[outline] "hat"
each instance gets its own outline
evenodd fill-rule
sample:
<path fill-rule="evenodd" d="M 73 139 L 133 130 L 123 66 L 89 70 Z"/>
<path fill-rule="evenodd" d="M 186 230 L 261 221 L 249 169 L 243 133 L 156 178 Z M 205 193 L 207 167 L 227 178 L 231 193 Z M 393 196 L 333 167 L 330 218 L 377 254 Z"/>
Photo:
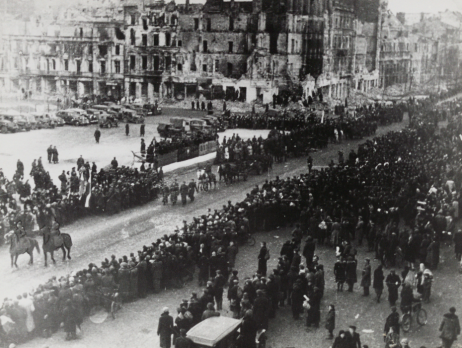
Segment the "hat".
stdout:
<path fill-rule="evenodd" d="M 350 329 L 356 330 L 356 326 L 352 325 L 350 325 L 349 328 L 352 328 Z"/>
<path fill-rule="evenodd" d="M 408 344 L 409 342 L 407 338 L 403 338 L 401 341 L 401 344 Z"/>
<path fill-rule="evenodd" d="M 169 313 L 169 308 L 168 307 L 164 307 L 162 311 L 162 313 Z"/>

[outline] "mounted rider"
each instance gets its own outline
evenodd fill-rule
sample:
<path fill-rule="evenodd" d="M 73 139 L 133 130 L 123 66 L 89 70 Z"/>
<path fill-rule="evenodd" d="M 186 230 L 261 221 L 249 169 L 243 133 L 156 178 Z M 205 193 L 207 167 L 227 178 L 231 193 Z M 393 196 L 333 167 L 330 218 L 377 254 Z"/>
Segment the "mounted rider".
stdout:
<path fill-rule="evenodd" d="M 63 242 L 63 238 L 60 231 L 59 227 L 60 227 L 59 223 L 55 220 L 56 221 L 53 221 L 51 226 L 49 230 L 50 237 L 48 238 L 52 238 L 53 242 L 56 247 L 60 246 Z"/>
<path fill-rule="evenodd" d="M 27 236 L 26 232 L 23 226 L 22 221 L 18 221 L 16 222 L 16 226 L 14 232 L 14 233 L 16 237 L 16 241 L 19 243 L 21 240 Z"/>

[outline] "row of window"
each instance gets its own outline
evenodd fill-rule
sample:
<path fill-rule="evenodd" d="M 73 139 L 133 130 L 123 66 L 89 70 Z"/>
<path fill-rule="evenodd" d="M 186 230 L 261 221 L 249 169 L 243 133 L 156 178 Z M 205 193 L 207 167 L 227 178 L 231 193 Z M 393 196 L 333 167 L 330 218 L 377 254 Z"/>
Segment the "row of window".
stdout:
<path fill-rule="evenodd" d="M 335 18 L 335 27 L 338 28 L 353 28 L 353 19 L 348 17 L 342 16 L 340 16 Z"/>
<path fill-rule="evenodd" d="M 152 56 L 152 70 L 158 71 L 161 70 L 170 70 L 172 67 L 172 57 L 168 55 L 164 56 L 163 65 L 160 56 L 154 55 L 156 56 Z M 136 70 L 136 55 L 131 55 L 128 62 L 130 70 Z M 141 56 L 141 70 L 148 70 L 148 56 Z M 182 72 L 182 64 L 178 64 L 177 69 Z"/>
<path fill-rule="evenodd" d="M 162 25 L 169 25 L 167 24 L 173 25 L 177 25 L 178 23 L 178 17 L 174 14 L 173 13 L 170 17 L 164 13 L 163 15 L 157 16 L 153 14 L 151 16 L 147 17 L 141 17 L 141 22 L 144 30 L 148 30 L 148 26 L 151 25 L 157 26 Z M 132 25 L 136 25 L 136 15 L 132 14 L 130 18 L 130 24 Z"/>
<path fill-rule="evenodd" d="M 55 59 L 46 59 L 46 71 L 57 71 L 57 63 Z M 78 73 L 82 72 L 82 61 L 79 59 L 75 59 L 75 71 Z M 113 61 L 114 67 L 114 73 L 121 73 L 121 65 L 120 61 L 115 60 Z M 106 73 L 106 61 L 99 61 L 99 73 Z M 64 59 L 62 67 L 64 71 L 69 71 L 70 69 L 69 63 L 69 59 Z M 88 72 L 93 72 L 93 60 L 87 60 L 87 66 Z M 14 60 L 14 66 L 17 70 L 20 66 L 20 58 Z M 37 61 L 37 69 L 41 69 L 40 61 Z M 28 60 L 26 60 L 25 65 L 27 68 L 28 64 Z"/>
<path fill-rule="evenodd" d="M 165 46 L 177 47 L 182 47 L 182 40 L 178 40 L 177 42 L 176 38 L 171 39 L 173 38 L 172 37 L 171 33 L 165 33 Z M 130 44 L 133 46 L 137 45 L 136 44 L 136 34 L 134 29 L 132 28 L 130 31 Z M 153 34 L 153 38 L 152 43 L 153 46 L 160 46 L 160 35 L 158 34 Z M 142 34 L 141 37 L 141 46 L 147 47 L 148 45 L 148 34 Z"/>
<path fill-rule="evenodd" d="M 393 51 L 409 51 L 409 43 L 387 43 L 382 45 L 381 46 L 381 50 L 382 52 Z M 416 52 L 417 50 L 417 44 L 415 44 Z"/>
<path fill-rule="evenodd" d="M 348 49 L 350 46 L 350 38 L 349 36 L 345 36 L 336 35 L 333 39 L 333 48 L 336 49 Z"/>
<path fill-rule="evenodd" d="M 168 16 L 163 15 L 159 17 L 152 16 L 151 18 L 145 17 L 141 18 L 142 25 L 144 30 L 148 30 L 150 25 L 159 26 L 157 25 L 166 24 L 177 25 L 178 23 L 178 19 L 175 14 L 170 17 L 170 22 Z M 212 31 L 212 18 L 205 18 L 205 31 Z M 235 29 L 234 18 L 230 16 L 229 18 L 228 27 L 229 30 L 232 31 Z M 194 30 L 200 30 L 200 18 L 194 18 Z M 131 25 L 136 25 L 136 17 L 133 13 L 131 16 Z"/>

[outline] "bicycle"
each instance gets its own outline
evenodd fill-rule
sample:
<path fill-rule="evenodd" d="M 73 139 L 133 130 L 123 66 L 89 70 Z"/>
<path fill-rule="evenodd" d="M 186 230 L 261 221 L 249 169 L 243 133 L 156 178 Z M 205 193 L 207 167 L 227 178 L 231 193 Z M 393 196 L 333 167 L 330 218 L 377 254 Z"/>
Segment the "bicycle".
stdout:
<path fill-rule="evenodd" d="M 401 320 L 401 326 L 404 332 L 408 332 L 410 331 L 413 320 L 413 316 L 417 317 L 415 318 L 420 327 L 427 324 L 427 313 L 422 307 L 421 309 L 422 303 L 419 299 L 419 301 L 412 304 L 411 309 L 407 308 L 406 312 L 402 315 Z"/>

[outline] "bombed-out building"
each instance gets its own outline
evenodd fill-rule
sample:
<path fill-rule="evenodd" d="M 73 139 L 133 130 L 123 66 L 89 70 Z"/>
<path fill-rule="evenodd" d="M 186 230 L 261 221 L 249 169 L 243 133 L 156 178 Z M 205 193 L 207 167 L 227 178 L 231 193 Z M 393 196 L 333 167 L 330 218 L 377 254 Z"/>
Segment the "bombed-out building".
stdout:
<path fill-rule="evenodd" d="M 17 19 L 10 22 L 3 36 L 3 42 L 5 49 L 3 60 L 4 70 L 0 70 L 0 77 L 7 90 L 25 90 L 34 93 L 44 93 L 52 95 L 74 97 L 93 94 L 112 95 L 117 98 L 123 95 L 123 63 L 124 35 L 119 23 L 111 18 L 110 21 L 102 19 L 97 20 L 93 17 L 87 17 L 73 13 L 60 22 L 42 20 L 39 16 Z"/>
<path fill-rule="evenodd" d="M 383 7 L 378 0 L 329 0 L 325 13 L 326 19 L 324 37 L 323 71 L 316 81 L 316 87 L 321 88 L 324 96 L 336 99 L 343 99 L 348 97 L 350 88 L 352 88 L 366 92 L 371 88 L 377 86 L 379 77 L 378 68 L 379 49 L 377 45 L 377 39 L 380 33 L 380 23 Z"/>
<path fill-rule="evenodd" d="M 179 38 L 179 15 L 177 7 L 174 3 L 165 4 L 157 1 L 144 4 L 144 8 L 136 3 L 124 5 L 125 54 L 125 95 L 130 97 L 156 99 L 163 97 L 175 97 L 179 91 L 176 87 L 177 77 L 183 71 L 183 57 L 180 51 L 183 42 Z"/>

